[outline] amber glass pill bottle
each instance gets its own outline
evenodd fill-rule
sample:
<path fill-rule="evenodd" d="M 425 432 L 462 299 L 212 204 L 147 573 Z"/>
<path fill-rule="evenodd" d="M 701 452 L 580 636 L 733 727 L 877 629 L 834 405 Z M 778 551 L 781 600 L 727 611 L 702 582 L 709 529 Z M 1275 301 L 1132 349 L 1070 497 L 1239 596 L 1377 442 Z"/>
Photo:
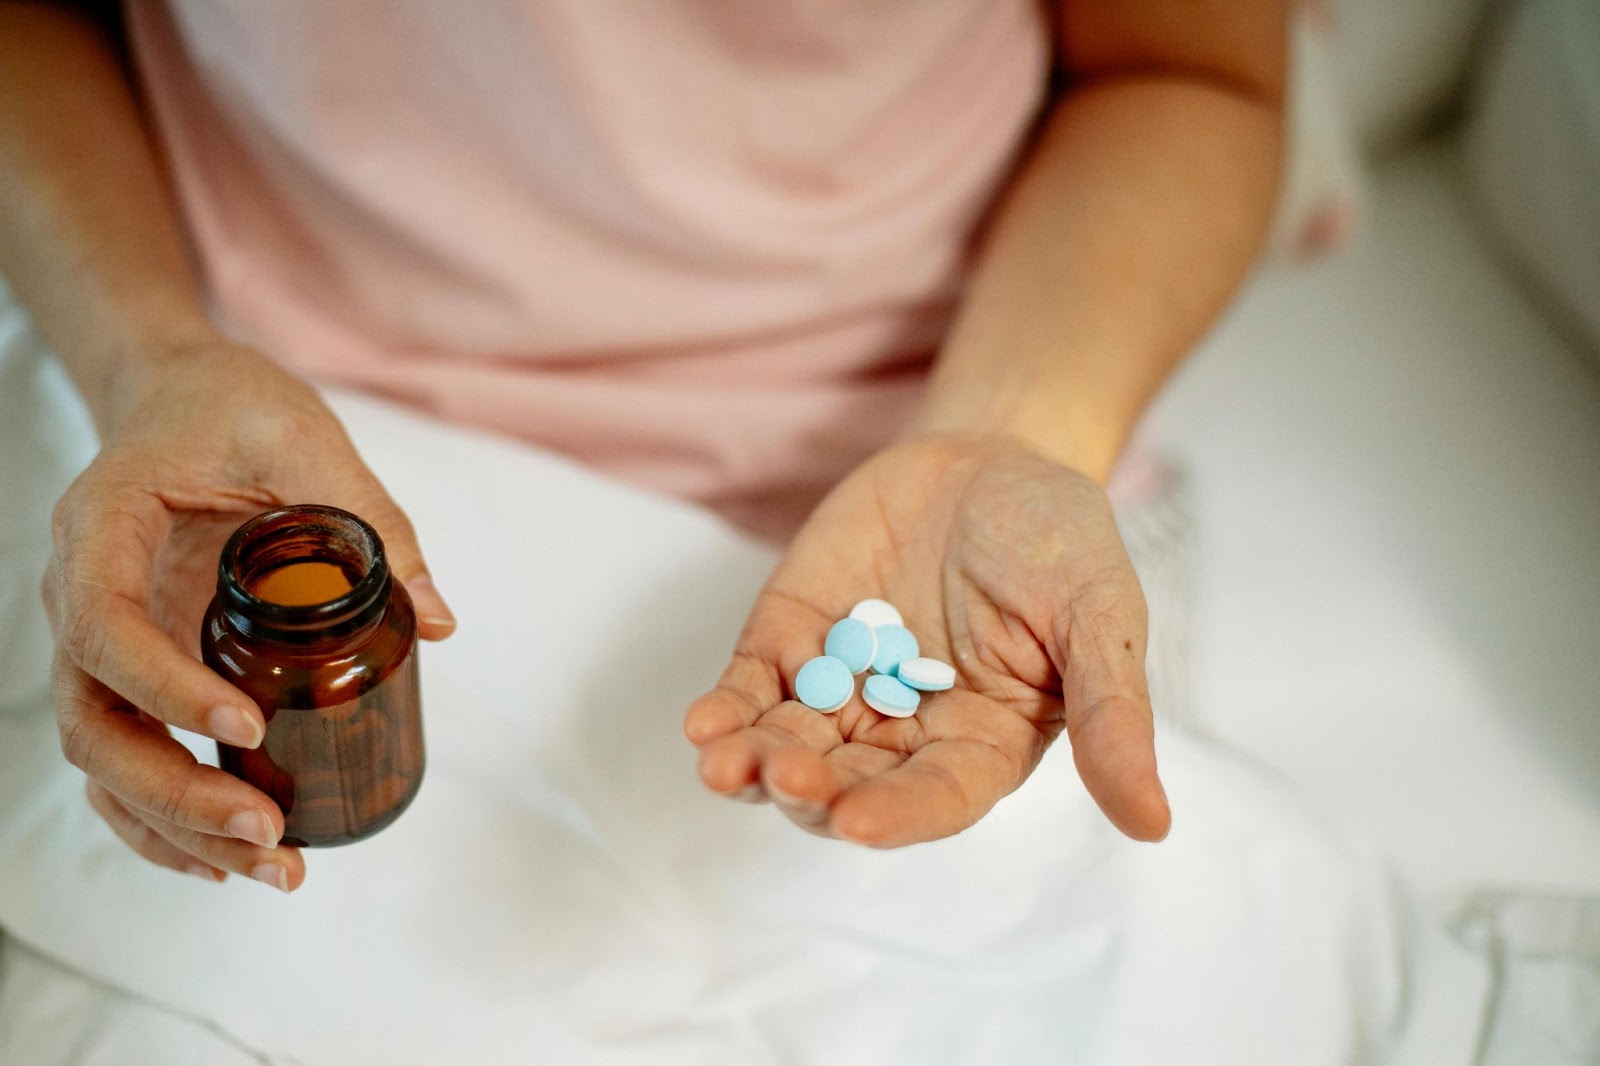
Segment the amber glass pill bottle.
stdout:
<path fill-rule="evenodd" d="M 270 511 L 247 522 L 228 540 L 220 558 L 217 591 L 202 623 L 202 659 L 213 670 L 255 700 L 267 720 L 264 741 L 254 750 L 219 744 L 220 766 L 270 795 L 283 810 L 287 845 L 328 846 L 353 842 L 377 832 L 395 820 L 415 797 L 424 771 L 424 754 L 417 665 L 417 624 L 409 596 L 391 577 L 379 535 L 356 515 L 326 506 L 293 506 Z"/>

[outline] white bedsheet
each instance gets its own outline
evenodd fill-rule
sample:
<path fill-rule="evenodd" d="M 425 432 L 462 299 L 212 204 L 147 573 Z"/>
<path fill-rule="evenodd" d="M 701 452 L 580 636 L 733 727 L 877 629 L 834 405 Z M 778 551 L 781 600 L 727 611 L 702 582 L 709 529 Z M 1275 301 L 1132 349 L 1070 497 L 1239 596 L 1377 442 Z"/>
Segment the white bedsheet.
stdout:
<path fill-rule="evenodd" d="M 1436 143 L 1397 161 L 1374 182 L 1371 223 L 1364 245 L 1324 265 L 1260 277 L 1161 399 L 1147 430 L 1184 458 L 1201 522 L 1194 641 L 1195 714 L 1214 734 L 1281 770 L 1330 808 L 1373 833 L 1415 886 L 1441 897 L 1483 883 L 1600 895 L 1600 376 L 1567 345 L 1495 263 L 1462 205 L 1453 149 Z"/>
<path fill-rule="evenodd" d="M 79 776 L 58 759 L 41 662 L 12 663 L 0 721 L 0 920 L 11 935 L 99 980 L 216 1027 L 245 1048 L 318 1066 L 369 1062 L 758 1063 L 1338 1063 L 1372 1061 L 1399 1030 L 1408 996 L 1408 921 L 1372 851 L 1303 807 L 1289 788 L 1218 750 L 1175 733 L 1163 737 L 1162 759 L 1178 827 L 1160 848 L 1119 839 L 1087 800 L 1061 748 L 1025 788 L 967 835 L 931 845 L 880 854 L 806 836 L 773 815 L 704 794 L 678 727 L 682 708 L 717 672 L 770 557 L 698 511 L 607 482 L 530 450 L 432 423 L 374 401 L 342 396 L 335 403 L 359 444 L 413 516 L 464 625 L 455 639 L 424 654 L 431 769 L 421 797 L 396 827 L 357 847 L 312 853 L 307 886 L 287 899 L 241 879 L 213 887 L 148 866 L 127 851 L 85 806 Z M 1454 1010 L 1438 1015 L 1452 1062 L 1463 1062 L 1484 989 L 1482 965 L 1467 958 Z M 55 368 L 34 366 L 30 380 L 43 404 L 63 389 Z M 32 469 L 47 464 L 53 422 L 27 450 Z M 41 625 L 36 608 L 14 606 L 8 624 Z"/>

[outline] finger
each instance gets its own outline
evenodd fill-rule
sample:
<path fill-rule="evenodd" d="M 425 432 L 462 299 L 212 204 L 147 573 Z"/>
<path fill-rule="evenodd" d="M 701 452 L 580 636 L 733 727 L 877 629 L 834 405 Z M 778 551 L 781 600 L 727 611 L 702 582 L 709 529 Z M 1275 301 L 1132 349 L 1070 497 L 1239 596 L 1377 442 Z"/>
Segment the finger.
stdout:
<path fill-rule="evenodd" d="M 876 848 L 889 848 L 951 836 L 971 826 L 1019 783 L 1022 776 L 1015 760 L 992 746 L 975 740 L 934 740 L 893 769 L 865 777 L 838 796 L 830 810 L 831 829 L 841 838 Z"/>
<path fill-rule="evenodd" d="M 685 716 L 684 727 L 685 737 L 698 747 L 752 724 L 784 699 L 778 665 L 737 652 L 715 689 L 694 701 Z"/>
<path fill-rule="evenodd" d="M 843 743 L 837 726 L 825 716 L 794 701 L 784 701 L 761 717 L 755 725 L 745 727 L 711 742 L 702 748 L 699 766 L 701 780 L 713 791 L 726 794 L 736 793 L 752 785 L 760 785 L 762 766 L 777 753 L 787 748 L 797 747 L 821 754 Z"/>
<path fill-rule="evenodd" d="M 775 752 L 762 766 L 763 786 L 778 804 L 825 808 L 832 804 L 841 793 L 869 777 L 886 772 L 902 764 L 909 757 L 903 752 L 867 743 L 853 741 L 842 744 L 820 755 L 812 750 L 793 746 Z"/>
<path fill-rule="evenodd" d="M 1171 826 L 1170 808 L 1155 765 L 1153 721 L 1148 698 L 1125 698 L 1112 696 L 1103 698 L 1076 715 L 1069 713 L 1068 732 L 1078 773 L 1100 808 L 1118 829 L 1134 840 L 1154 842 L 1165 838 Z"/>
<path fill-rule="evenodd" d="M 61 651 L 85 671 L 129 704 L 169 724 L 241 748 L 257 748 L 265 734 L 265 722 L 258 707 L 198 661 L 182 653 L 164 631 L 151 622 L 142 607 L 120 596 L 99 591 L 83 590 L 69 596 Z"/>
<path fill-rule="evenodd" d="M 183 651 L 147 615 L 147 598 L 156 546 L 166 534 L 169 518 L 160 502 L 142 493 L 105 496 L 95 507 L 67 500 L 58 511 L 56 557 L 48 573 L 47 609 L 54 623 L 57 646 L 73 663 L 132 705 L 171 724 L 239 747 L 256 748 L 264 735 L 264 721 L 256 704 Z"/>
<path fill-rule="evenodd" d="M 836 798 L 852 786 L 870 777 L 887 772 L 905 761 L 906 755 L 901 752 L 858 742 L 848 742 L 820 755 L 809 749 L 793 746 L 775 752 L 762 766 L 762 788 L 778 808 L 797 825 L 820 835 L 833 836 L 829 808 Z"/>
<path fill-rule="evenodd" d="M 378 531 L 392 573 L 410 595 L 417 616 L 420 634 L 426 640 L 443 640 L 456 630 L 457 620 L 434 583 L 425 561 L 413 524 L 376 478 L 370 476 L 348 503 L 348 509 L 362 517 Z"/>
<path fill-rule="evenodd" d="M 1065 722 L 1077 770 L 1087 790 L 1111 822 L 1126 835 L 1140 841 L 1159 841 L 1170 831 L 1170 809 L 1157 772 L 1153 722 L 1144 663 L 1147 626 L 1145 603 L 1130 565 L 1074 597 L 1064 631 L 1057 636 L 1062 667 Z"/>
<path fill-rule="evenodd" d="M 806 661 L 820 654 L 831 617 L 816 604 L 770 586 L 762 591 L 740 636 L 733 657 L 714 690 L 696 700 L 685 715 L 685 736 L 698 747 L 753 724 L 788 695 L 784 679 L 792 679 Z"/>
<path fill-rule="evenodd" d="M 160 730 L 151 728 L 135 715 L 116 708 L 112 692 L 58 656 L 53 688 L 62 751 L 68 761 L 106 788 L 135 813 L 145 813 L 187 829 L 233 837 L 267 847 L 275 846 L 283 833 L 282 813 L 269 797 L 238 778 L 215 767 L 200 764 L 186 748 Z"/>
<path fill-rule="evenodd" d="M 147 824 L 127 810 L 111 793 L 91 780 L 87 785 L 87 795 L 91 806 L 111 828 L 115 834 L 137 854 L 156 865 L 216 882 L 225 879 L 226 873 L 211 866 L 184 852 L 169 842 Z"/>
<path fill-rule="evenodd" d="M 301 886 L 305 877 L 304 861 L 299 849 L 287 846 L 265 848 L 244 841 L 188 830 L 138 811 L 132 812 L 169 845 L 197 858 L 212 867 L 240 874 L 288 893 Z"/>

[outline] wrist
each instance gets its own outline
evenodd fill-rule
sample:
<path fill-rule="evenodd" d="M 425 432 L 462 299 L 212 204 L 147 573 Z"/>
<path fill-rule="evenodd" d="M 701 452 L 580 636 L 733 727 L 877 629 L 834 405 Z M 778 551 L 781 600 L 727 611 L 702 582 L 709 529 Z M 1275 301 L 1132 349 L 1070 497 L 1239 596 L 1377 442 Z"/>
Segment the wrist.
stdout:
<path fill-rule="evenodd" d="M 172 333 L 159 338 L 130 341 L 113 349 L 104 363 L 96 396 L 85 398 L 103 440 L 115 434 L 133 413 L 166 391 L 176 372 L 190 377 L 197 372 L 197 363 L 215 357 L 246 358 L 254 362 L 262 357 L 230 340 L 214 329 L 208 328 L 185 333 Z"/>
<path fill-rule="evenodd" d="M 963 396 L 949 399 L 935 392 L 905 430 L 904 438 L 939 436 L 1005 439 L 1104 485 L 1130 432 L 1132 421 L 1110 413 L 1059 402 L 1035 389 L 1009 399 L 994 394 L 980 400 L 968 389 Z"/>
<path fill-rule="evenodd" d="M 58 356 L 74 381 L 103 440 L 130 410 L 147 395 L 166 366 L 192 352 L 233 345 L 201 312 L 164 313 L 152 302 L 141 308 L 138 316 L 118 316 L 114 322 L 103 315 L 83 318 L 69 335 L 51 337 Z"/>

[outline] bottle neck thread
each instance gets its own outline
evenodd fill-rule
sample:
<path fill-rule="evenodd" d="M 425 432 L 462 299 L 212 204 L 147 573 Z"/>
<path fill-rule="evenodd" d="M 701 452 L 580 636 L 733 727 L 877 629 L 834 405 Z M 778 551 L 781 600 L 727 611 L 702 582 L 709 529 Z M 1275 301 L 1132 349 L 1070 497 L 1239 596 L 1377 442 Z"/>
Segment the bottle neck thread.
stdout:
<path fill-rule="evenodd" d="M 346 638 L 373 626 L 382 618 L 392 593 L 392 579 L 380 538 L 372 527 L 354 514 L 330 506 L 302 505 L 274 509 L 249 520 L 232 535 L 223 549 L 218 568 L 218 599 L 225 622 L 243 638 L 302 644 Z M 257 592 L 266 577 L 288 566 L 304 563 L 330 564 L 338 568 L 349 584 L 349 589 L 321 603 L 282 603 L 261 597 Z"/>

